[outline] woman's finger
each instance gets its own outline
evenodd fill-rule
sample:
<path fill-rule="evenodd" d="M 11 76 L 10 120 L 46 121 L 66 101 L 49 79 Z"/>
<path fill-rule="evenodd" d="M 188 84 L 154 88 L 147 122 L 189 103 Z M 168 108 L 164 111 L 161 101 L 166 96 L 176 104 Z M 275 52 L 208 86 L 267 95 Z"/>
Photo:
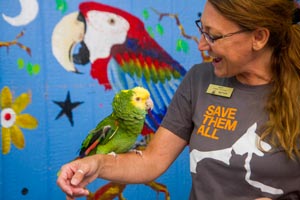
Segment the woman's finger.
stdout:
<path fill-rule="evenodd" d="M 85 173 L 82 169 L 78 169 L 73 176 L 71 180 L 71 184 L 75 186 L 77 186 L 83 179 L 85 175 Z"/>

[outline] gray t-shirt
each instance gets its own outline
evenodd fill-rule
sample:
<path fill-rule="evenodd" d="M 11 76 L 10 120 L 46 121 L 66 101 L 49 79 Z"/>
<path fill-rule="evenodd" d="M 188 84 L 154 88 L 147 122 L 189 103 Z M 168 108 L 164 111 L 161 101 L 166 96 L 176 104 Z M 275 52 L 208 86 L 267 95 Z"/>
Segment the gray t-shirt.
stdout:
<path fill-rule="evenodd" d="M 261 145 L 264 151 L 258 148 L 257 144 L 261 134 L 260 128 L 266 121 L 269 118 L 264 110 L 264 106 L 269 92 L 272 86 L 271 84 L 255 86 L 243 85 L 234 78 L 219 78 L 214 75 L 213 66 L 209 62 L 204 64 L 196 65 L 188 72 L 181 84 L 178 88 L 168 109 L 168 111 L 161 125 L 185 140 L 189 143 L 190 153 L 190 169 L 192 177 L 192 187 L 190 197 L 191 200 L 218 200 L 222 199 L 239 200 L 254 199 L 260 197 L 267 197 L 274 198 L 286 193 L 300 189 L 300 161 L 291 161 L 282 150 L 276 149 L 266 142 L 262 142 Z M 209 87 L 217 88 L 207 93 Z M 232 95 L 228 98 L 221 95 Z M 229 89 L 233 89 L 232 94 Z"/>

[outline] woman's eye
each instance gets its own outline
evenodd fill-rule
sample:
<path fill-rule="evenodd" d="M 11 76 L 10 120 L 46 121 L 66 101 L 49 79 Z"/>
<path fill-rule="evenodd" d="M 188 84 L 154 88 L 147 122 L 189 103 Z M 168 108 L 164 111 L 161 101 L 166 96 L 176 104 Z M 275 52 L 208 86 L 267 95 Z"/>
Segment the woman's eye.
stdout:
<path fill-rule="evenodd" d="M 220 37 L 221 36 L 213 35 L 209 35 L 212 40 L 214 40 Z"/>

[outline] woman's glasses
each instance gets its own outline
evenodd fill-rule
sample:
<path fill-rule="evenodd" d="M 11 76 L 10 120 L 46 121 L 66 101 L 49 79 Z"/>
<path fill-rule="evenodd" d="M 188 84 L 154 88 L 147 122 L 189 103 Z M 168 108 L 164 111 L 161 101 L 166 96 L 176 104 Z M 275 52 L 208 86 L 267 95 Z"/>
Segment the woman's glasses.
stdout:
<path fill-rule="evenodd" d="M 220 39 L 221 39 L 232 36 L 233 35 L 238 34 L 240 33 L 250 31 L 245 29 L 244 29 L 231 33 L 230 33 L 223 35 L 217 36 L 213 36 L 208 33 L 203 31 L 201 20 L 196 20 L 195 22 L 201 34 L 203 35 L 206 40 L 210 45 L 214 44 L 214 42 Z"/>

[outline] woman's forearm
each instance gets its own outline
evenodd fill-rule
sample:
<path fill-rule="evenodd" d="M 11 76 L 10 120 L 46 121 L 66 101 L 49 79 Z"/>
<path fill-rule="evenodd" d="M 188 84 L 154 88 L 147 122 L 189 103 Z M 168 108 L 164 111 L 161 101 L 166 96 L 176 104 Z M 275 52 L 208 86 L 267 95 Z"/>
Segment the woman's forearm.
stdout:
<path fill-rule="evenodd" d="M 123 154 L 116 155 L 116 157 L 111 155 L 96 155 L 97 161 L 98 159 L 99 165 L 98 178 L 106 179 L 111 181 L 125 183 L 143 183 L 148 182 L 158 177 L 158 176 L 165 171 L 162 167 L 156 166 L 156 163 L 151 161 L 151 160 L 144 151 L 142 155 L 134 153 L 134 152 Z"/>
<path fill-rule="evenodd" d="M 167 170 L 168 168 L 180 153 L 186 145 L 186 142 L 177 136 L 167 130 L 160 127 L 153 139 L 145 150 L 141 154 L 134 152 L 124 154 L 120 154 L 115 156 L 111 155 L 98 155 L 99 168 L 99 172 L 98 177 L 100 178 L 107 179 L 113 181 L 127 183 L 143 183 L 151 181 L 155 179 Z"/>

